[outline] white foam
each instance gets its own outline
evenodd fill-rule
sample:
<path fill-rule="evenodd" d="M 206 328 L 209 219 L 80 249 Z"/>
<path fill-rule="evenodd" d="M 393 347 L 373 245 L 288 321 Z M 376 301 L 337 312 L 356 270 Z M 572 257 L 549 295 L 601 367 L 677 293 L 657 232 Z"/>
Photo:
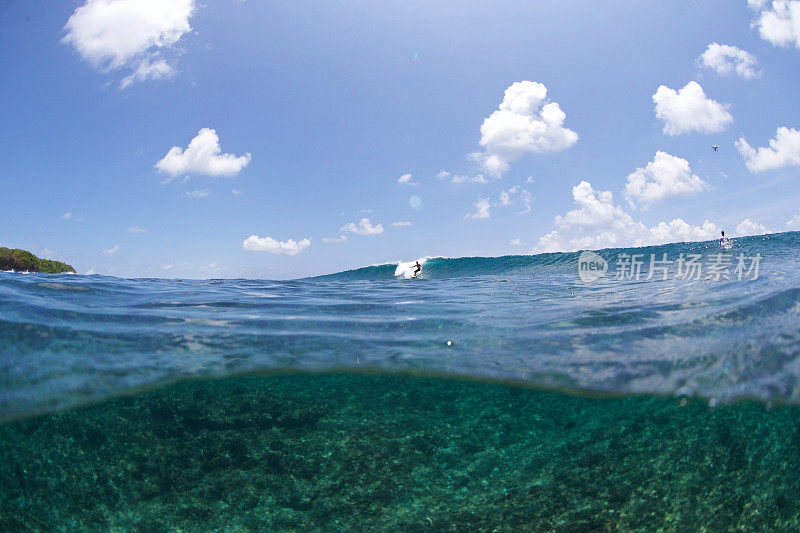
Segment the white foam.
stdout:
<path fill-rule="evenodd" d="M 265 298 L 278 298 L 281 296 L 274 294 L 273 294 L 266 292 L 245 291 L 242 293 L 249 295 Z"/>
<path fill-rule="evenodd" d="M 429 258 L 430 257 L 424 257 L 418 259 L 414 261 L 404 262 L 399 262 L 396 268 L 394 276 L 397 277 L 402 277 L 405 279 L 410 279 L 414 277 L 413 273 L 415 268 L 416 262 L 419 262 L 422 267 Z"/>

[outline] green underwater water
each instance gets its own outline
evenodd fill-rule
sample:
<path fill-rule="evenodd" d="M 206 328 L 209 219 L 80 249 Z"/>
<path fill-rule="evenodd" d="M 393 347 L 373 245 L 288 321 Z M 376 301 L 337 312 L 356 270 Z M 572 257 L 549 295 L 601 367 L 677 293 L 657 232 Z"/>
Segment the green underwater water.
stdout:
<path fill-rule="evenodd" d="M 0 531 L 103 530 L 158 531 L 252 530 L 385 531 L 654 530 L 799 530 L 800 524 L 800 407 L 781 407 L 770 410 L 753 401 L 711 408 L 701 401 L 651 397 L 591 398 L 504 385 L 428 377 L 346 374 L 294 374 L 183 382 L 156 390 L 44 416 L 9 422 L 0 428 Z"/>

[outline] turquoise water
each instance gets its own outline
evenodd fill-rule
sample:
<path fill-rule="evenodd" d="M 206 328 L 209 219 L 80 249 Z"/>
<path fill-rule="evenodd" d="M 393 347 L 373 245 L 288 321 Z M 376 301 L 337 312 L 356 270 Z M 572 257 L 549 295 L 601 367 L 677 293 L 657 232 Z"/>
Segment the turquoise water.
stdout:
<path fill-rule="evenodd" d="M 293 281 L 121 279 L 101 276 L 0 273 L 0 521 L 0 530 L 326 530 L 713 529 L 783 529 L 800 527 L 800 425 L 800 319 L 799 233 L 737 239 L 729 253 L 712 242 L 599 252 L 610 265 L 604 278 L 586 283 L 578 275 L 578 254 L 425 260 L 420 279 L 402 279 L 402 265 L 390 264 Z M 698 254 L 706 269 L 698 279 L 685 279 L 676 260 L 650 277 L 650 255 L 671 260 Z M 643 254 L 640 279 L 625 275 L 624 255 Z M 715 279 L 709 266 L 723 254 L 731 260 L 728 279 Z M 737 259 L 759 256 L 758 272 L 736 277 Z"/>

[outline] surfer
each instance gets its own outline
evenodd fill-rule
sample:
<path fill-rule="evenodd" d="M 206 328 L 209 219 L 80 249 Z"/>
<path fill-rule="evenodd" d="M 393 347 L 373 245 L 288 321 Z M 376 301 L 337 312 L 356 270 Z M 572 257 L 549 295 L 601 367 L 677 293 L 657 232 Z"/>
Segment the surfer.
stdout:
<path fill-rule="evenodd" d="M 725 230 L 721 231 L 721 237 L 719 241 L 720 245 L 725 248 L 727 248 L 731 247 L 731 245 L 730 241 L 725 235 L 724 231 Z"/>
<path fill-rule="evenodd" d="M 418 260 L 417 262 L 416 260 L 412 278 L 413 277 L 416 277 L 417 275 L 421 270 L 421 266 Z"/>
<path fill-rule="evenodd" d="M 719 145 L 712 145 L 712 147 L 715 152 L 718 151 L 719 147 Z"/>

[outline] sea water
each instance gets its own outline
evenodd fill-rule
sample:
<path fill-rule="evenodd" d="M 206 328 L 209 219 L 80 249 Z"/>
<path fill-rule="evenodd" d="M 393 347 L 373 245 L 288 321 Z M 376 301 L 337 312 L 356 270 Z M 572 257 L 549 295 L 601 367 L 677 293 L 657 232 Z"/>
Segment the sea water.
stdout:
<path fill-rule="evenodd" d="M 314 278 L 285 281 L 123 279 L 99 276 L 0 273 L 0 530 L 326 530 L 713 529 L 795 529 L 800 527 L 800 298 L 800 233 L 737 238 L 729 251 L 712 242 L 579 253 L 489 258 L 422 258 L 422 272 L 412 280 L 406 262 L 367 267 Z"/>

